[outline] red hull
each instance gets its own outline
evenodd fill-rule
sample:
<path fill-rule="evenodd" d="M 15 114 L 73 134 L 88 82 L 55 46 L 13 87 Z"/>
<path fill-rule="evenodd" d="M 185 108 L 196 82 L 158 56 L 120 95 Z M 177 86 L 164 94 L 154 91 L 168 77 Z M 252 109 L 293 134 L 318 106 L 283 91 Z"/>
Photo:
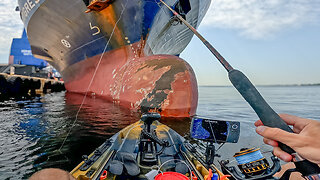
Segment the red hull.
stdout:
<path fill-rule="evenodd" d="M 68 68 L 68 72 L 64 71 L 62 73 L 65 80 L 65 85 L 68 91 L 80 93 L 84 93 L 88 90 L 89 94 L 93 93 L 97 96 L 102 97 L 131 109 L 144 112 L 153 109 L 157 110 L 165 117 L 189 117 L 195 114 L 198 100 L 198 95 L 197 82 L 193 71 L 189 64 L 177 56 L 167 55 L 142 56 L 138 52 L 139 42 L 130 46 L 123 47 L 106 53 L 102 57 L 99 55 L 80 62 Z M 101 62 L 94 77 L 93 76 L 101 57 Z M 135 51 L 129 51 L 128 48 L 133 49 L 138 49 Z M 88 87 L 92 79 L 92 82 L 89 88 Z M 127 52 L 133 52 L 130 54 Z"/>

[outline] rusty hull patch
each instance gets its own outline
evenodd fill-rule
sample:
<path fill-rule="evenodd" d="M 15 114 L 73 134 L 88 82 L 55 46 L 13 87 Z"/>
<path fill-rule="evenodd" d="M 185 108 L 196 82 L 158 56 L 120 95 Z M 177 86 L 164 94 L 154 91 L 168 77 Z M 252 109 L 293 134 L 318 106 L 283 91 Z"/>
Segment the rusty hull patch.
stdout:
<path fill-rule="evenodd" d="M 175 75 L 179 73 L 185 73 L 186 70 L 187 72 L 186 64 L 182 60 L 172 59 L 153 59 L 155 60 L 150 60 L 145 62 L 146 65 L 137 70 L 137 72 L 144 68 L 148 68 L 153 67 L 153 70 L 161 69 L 162 68 L 168 67 L 171 69 L 166 72 L 155 82 L 155 86 L 153 90 L 143 99 L 140 105 L 141 111 L 142 113 L 147 112 L 153 109 L 161 112 L 162 110 L 161 108 L 165 100 L 167 99 L 169 92 L 173 90 L 172 88 L 172 84 L 175 80 Z"/>

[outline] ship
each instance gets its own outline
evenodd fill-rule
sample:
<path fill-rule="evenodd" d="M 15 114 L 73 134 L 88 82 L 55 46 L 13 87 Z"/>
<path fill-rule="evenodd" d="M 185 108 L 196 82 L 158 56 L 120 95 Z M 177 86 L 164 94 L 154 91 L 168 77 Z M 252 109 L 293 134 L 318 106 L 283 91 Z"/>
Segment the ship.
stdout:
<path fill-rule="evenodd" d="M 32 54 L 29 42 L 25 30 L 23 30 L 21 38 L 14 38 L 12 41 L 12 43 L 10 53 L 9 60 L 8 64 L 16 64 L 21 65 L 32 66 L 37 67 L 42 69 L 43 68 L 47 66 L 47 62 L 41 59 L 34 58 L 32 55 Z"/>
<path fill-rule="evenodd" d="M 152 110 L 160 113 L 162 117 L 189 117 L 195 115 L 198 102 L 198 89 L 196 77 L 192 68 L 186 61 L 179 57 L 193 37 L 193 33 L 172 13 L 158 0 L 22 0 L 18 0 L 20 16 L 24 24 L 34 57 L 45 60 L 60 72 L 65 82 L 66 89 L 70 92 L 78 93 L 100 97 L 112 102 L 142 113 Z M 175 10 L 194 27 L 198 27 L 210 6 L 211 0 L 165 0 L 165 2 Z"/>

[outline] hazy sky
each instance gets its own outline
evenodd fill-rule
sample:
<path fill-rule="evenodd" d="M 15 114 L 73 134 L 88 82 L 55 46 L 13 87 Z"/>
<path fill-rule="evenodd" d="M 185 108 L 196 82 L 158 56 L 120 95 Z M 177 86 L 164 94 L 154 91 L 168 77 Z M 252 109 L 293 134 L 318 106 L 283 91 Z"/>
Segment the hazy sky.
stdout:
<path fill-rule="evenodd" d="M 241 70 L 256 84 L 289 84 L 312 83 L 320 83 L 320 0 L 212 0 L 211 6 L 206 16 L 199 29 L 199 31 L 228 60 L 233 67 Z M 193 38 L 186 50 L 182 53 L 181 57 L 188 61 L 194 69 L 197 76 L 199 85 L 229 85 L 227 74 L 223 68 L 197 38 Z M 16 1 L 8 0 L 0 0 L 0 63 L 7 63 L 12 39 L 14 37 L 20 37 L 23 26 L 19 17 L 19 13 L 14 11 L 16 5 Z"/>

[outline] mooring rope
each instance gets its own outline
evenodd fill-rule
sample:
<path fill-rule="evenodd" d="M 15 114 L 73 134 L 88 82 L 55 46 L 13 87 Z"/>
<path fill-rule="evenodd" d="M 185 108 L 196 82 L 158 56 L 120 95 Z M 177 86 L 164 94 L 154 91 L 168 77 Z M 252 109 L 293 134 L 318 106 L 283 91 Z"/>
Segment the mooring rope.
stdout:
<path fill-rule="evenodd" d="M 72 125 L 69 130 L 66 137 L 65 137 L 63 142 L 58 151 L 61 153 L 61 149 L 62 149 L 74 126 L 78 119 L 78 116 L 86 99 L 88 92 L 91 86 L 96 75 L 98 69 L 101 63 L 103 57 L 106 51 L 110 41 L 114 33 L 117 26 L 117 25 L 122 17 L 123 14 L 126 8 L 127 4 L 129 0 L 127 0 L 123 8 L 119 18 L 116 22 L 113 29 L 112 33 L 111 33 L 109 38 L 100 57 L 100 58 L 96 67 L 93 75 L 86 91 L 84 97 L 80 106 L 76 114 L 76 117 L 72 124 Z"/>

